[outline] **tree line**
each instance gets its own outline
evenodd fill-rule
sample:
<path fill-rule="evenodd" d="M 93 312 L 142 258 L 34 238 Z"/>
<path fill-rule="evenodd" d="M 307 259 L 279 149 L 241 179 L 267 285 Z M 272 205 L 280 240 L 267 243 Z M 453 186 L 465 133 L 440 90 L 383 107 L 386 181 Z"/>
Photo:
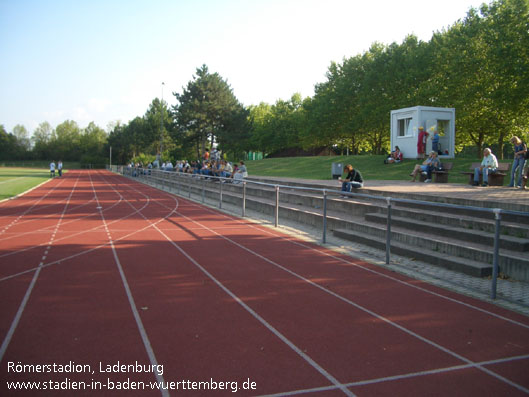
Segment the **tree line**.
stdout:
<path fill-rule="evenodd" d="M 92 123 L 82 130 L 72 121 L 66 121 L 53 129 L 46 123 L 41 124 L 30 139 L 23 126 L 16 126 L 11 134 L 0 126 L 0 158 L 17 157 L 80 159 L 90 160 L 89 156 L 107 158 L 110 145 L 115 162 L 126 163 L 135 157 L 150 162 L 158 154 L 163 158 L 184 159 L 199 158 L 206 148 L 216 146 L 230 158 L 242 158 L 245 152 L 260 151 L 270 156 L 340 152 L 380 154 L 390 149 L 390 110 L 418 105 L 456 108 L 456 153 L 467 149 L 478 155 L 484 146 L 493 146 L 501 157 L 510 135 L 524 136 L 529 130 L 529 0 L 499 0 L 469 10 L 466 17 L 440 32 L 435 32 L 427 43 L 410 34 L 400 43 L 385 44 L 375 43 L 364 53 L 329 64 L 325 81 L 316 85 L 314 96 L 305 98 L 295 92 L 289 100 L 280 99 L 273 104 L 262 103 L 246 107 L 241 104 L 225 79 L 217 73 L 211 73 L 206 65 L 201 66 L 180 93 L 173 93 L 176 104 L 172 106 L 156 97 L 143 116 L 138 116 L 126 124 L 114 123 L 106 132 Z"/>

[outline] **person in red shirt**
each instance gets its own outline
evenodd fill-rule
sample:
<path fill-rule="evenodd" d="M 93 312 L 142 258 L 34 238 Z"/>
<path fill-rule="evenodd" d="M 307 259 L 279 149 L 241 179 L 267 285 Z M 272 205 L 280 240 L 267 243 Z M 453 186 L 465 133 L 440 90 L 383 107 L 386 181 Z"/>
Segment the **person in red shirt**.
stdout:
<path fill-rule="evenodd" d="M 424 131 L 424 127 L 419 127 L 419 132 L 417 146 L 417 150 L 418 156 L 419 158 L 423 158 L 425 157 L 426 145 L 427 139 L 429 135 L 428 132 Z"/>

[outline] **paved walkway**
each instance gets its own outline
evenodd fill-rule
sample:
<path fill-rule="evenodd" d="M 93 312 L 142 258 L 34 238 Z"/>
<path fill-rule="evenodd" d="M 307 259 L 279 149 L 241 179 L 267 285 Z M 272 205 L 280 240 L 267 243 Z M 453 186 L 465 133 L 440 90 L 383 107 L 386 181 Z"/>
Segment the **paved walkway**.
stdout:
<path fill-rule="evenodd" d="M 469 185 L 441 183 L 427 183 L 403 181 L 390 181 L 377 180 L 373 181 L 366 181 L 363 191 L 367 193 L 390 195 L 420 200 L 429 200 L 441 202 L 449 202 L 454 204 L 482 206 L 492 208 L 496 207 L 504 209 L 529 213 L 529 189 L 525 190 L 505 187 L 476 187 Z M 274 177 L 253 177 L 257 179 L 275 180 L 279 183 L 301 183 L 312 186 L 318 186 L 322 188 L 341 189 L 341 184 L 335 180 L 317 180 Z"/>

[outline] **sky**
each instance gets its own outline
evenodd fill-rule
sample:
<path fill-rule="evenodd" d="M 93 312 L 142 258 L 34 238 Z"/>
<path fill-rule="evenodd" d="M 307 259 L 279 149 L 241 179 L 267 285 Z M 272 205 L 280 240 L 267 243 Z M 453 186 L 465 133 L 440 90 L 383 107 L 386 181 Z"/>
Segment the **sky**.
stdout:
<path fill-rule="evenodd" d="M 295 92 L 305 97 L 314 95 L 314 86 L 326 80 L 325 76 L 330 64 L 366 52 L 375 41 L 384 44 L 401 43 L 407 35 L 413 34 L 423 41 L 429 41 L 434 31 L 442 31 L 465 17 L 470 7 L 478 7 L 484 1 L 466 0 L 143 0 L 0 0 L 0 121 L 9 133 L 18 124 L 24 125 L 31 134 L 40 123 L 47 121 L 54 128 L 65 120 L 75 120 L 82 129 L 92 122 L 105 129 L 113 122 L 127 123 L 135 117 L 144 115 L 153 99 L 162 97 L 170 106 L 176 103 L 174 92 L 181 93 L 198 68 L 205 63 L 211 73 L 217 72 L 229 83 L 237 99 L 246 106 L 264 102 L 272 104 L 279 99 L 288 100 Z"/>

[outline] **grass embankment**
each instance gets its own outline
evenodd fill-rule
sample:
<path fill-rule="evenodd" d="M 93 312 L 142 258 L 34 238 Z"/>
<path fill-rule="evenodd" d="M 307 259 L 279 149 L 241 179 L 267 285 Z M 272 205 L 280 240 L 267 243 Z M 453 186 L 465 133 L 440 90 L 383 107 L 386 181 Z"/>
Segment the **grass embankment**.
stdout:
<path fill-rule="evenodd" d="M 398 164 L 384 164 L 385 155 L 361 155 L 357 156 L 317 156 L 311 157 L 277 158 L 249 161 L 246 164 L 250 175 L 288 177 L 323 180 L 331 179 L 332 162 L 340 162 L 344 164 L 351 164 L 361 172 L 365 180 L 410 180 L 409 175 L 415 164 L 419 164 L 423 161 L 412 159 L 406 159 Z M 460 172 L 468 172 L 471 164 L 480 160 L 474 157 L 458 157 L 453 159 L 446 159 L 445 162 L 452 162 L 454 166 L 449 175 L 449 183 L 461 183 L 466 184 L 469 176 L 460 174 Z M 508 176 L 504 183 L 510 182 Z M 509 162 L 509 160 L 503 160 L 500 162 Z"/>
<path fill-rule="evenodd" d="M 49 179 L 49 172 L 47 169 L 37 168 L 8 168 L 0 167 L 0 200 L 2 200 L 15 196 L 32 188 Z"/>

